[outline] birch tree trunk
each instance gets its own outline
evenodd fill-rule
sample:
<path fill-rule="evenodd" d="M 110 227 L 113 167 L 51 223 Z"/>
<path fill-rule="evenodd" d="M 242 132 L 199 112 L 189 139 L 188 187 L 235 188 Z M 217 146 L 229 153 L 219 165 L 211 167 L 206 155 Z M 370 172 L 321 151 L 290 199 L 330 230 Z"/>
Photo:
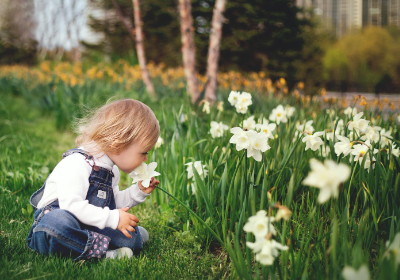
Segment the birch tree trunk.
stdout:
<path fill-rule="evenodd" d="M 145 53 L 143 43 L 143 35 L 142 28 L 143 22 L 142 24 L 140 9 L 139 0 L 132 0 L 133 4 L 134 19 L 135 27 L 135 33 L 136 49 L 139 63 L 142 75 L 143 80 L 145 84 L 147 91 L 152 98 L 156 98 L 156 94 L 152 83 L 150 77 L 147 67 Z"/>
<path fill-rule="evenodd" d="M 222 33 L 222 27 L 224 18 L 223 13 L 225 9 L 226 0 L 216 0 L 213 12 L 212 24 L 211 28 L 210 39 L 207 62 L 207 73 L 206 71 L 207 82 L 205 92 L 205 97 L 208 101 L 213 102 L 216 100 L 217 82 L 218 64 L 220 49 L 220 44 Z"/>
<path fill-rule="evenodd" d="M 195 50 L 193 30 L 193 19 L 191 13 L 191 0 L 179 0 L 180 27 L 181 31 L 182 50 L 184 70 L 187 82 L 187 92 L 190 94 L 192 103 L 194 103 L 198 100 L 200 96 L 199 85 L 196 74 L 195 63 Z"/>

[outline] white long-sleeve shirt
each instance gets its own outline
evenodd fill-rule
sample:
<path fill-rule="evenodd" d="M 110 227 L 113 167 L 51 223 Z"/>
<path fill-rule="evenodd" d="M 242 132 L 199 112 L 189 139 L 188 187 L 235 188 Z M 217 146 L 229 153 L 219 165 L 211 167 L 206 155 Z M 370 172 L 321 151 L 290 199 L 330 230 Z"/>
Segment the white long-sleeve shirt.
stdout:
<path fill-rule="evenodd" d="M 59 162 L 47 179 L 43 195 L 37 206 L 41 208 L 58 199 L 60 208 L 69 211 L 77 217 L 82 223 L 100 228 L 110 227 L 116 230 L 119 220 L 119 208 L 132 207 L 144 201 L 149 194 L 142 192 L 136 184 L 120 192 L 118 185 L 120 178 L 120 174 L 118 168 L 107 155 L 94 156 L 94 160 L 97 166 L 103 167 L 113 172 L 112 185 L 114 195 L 117 209 L 111 210 L 107 207 L 98 207 L 90 204 L 86 198 L 89 187 L 89 178 L 92 168 L 85 159 L 83 155 L 79 153 L 75 153 L 66 157 Z"/>

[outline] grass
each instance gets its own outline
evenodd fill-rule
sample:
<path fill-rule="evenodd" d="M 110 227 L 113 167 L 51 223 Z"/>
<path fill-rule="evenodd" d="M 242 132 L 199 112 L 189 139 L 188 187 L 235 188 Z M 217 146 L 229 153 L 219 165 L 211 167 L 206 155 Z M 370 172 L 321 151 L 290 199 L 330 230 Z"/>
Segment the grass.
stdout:
<path fill-rule="evenodd" d="M 141 225 L 149 229 L 151 240 L 140 255 L 130 259 L 81 262 L 76 263 L 69 259 L 54 257 L 46 257 L 39 255 L 28 248 L 25 240 L 32 222 L 31 209 L 28 202 L 30 194 L 40 187 L 48 173 L 59 160 L 62 152 L 73 146 L 74 136 L 69 132 L 60 132 L 55 129 L 52 115 L 44 116 L 35 108 L 30 107 L 24 99 L 2 92 L 2 99 L 0 103 L 0 168 L 1 172 L 0 183 L 0 210 L 2 214 L 0 218 L 0 279 L 147 279 L 219 279 L 229 274 L 229 268 L 226 262 L 226 258 L 221 259 L 208 251 L 194 234 L 180 229 L 179 221 L 173 209 L 160 209 L 152 199 L 130 210 L 141 219 Z"/>
<path fill-rule="evenodd" d="M 400 133 L 396 114 L 379 115 L 377 111 L 365 110 L 363 117 L 382 128 L 379 141 L 374 140 L 368 152 L 375 162 L 370 168 L 365 168 L 348 156 L 336 155 L 334 146 L 337 140 L 327 138 L 327 134 L 338 126 L 337 117 L 343 120 L 344 128 L 340 135 L 352 137 L 353 145 L 365 143 L 361 134 L 352 136 L 347 124 L 354 118 L 343 113 L 343 108 L 331 103 L 330 113 L 323 107 L 328 105 L 313 101 L 308 97 L 279 93 L 252 92 L 253 103 L 246 115 L 237 114 L 223 97 L 225 111 L 221 112 L 212 106 L 210 115 L 202 112 L 201 108 L 191 105 L 186 95 L 168 89 L 165 85 L 157 85 L 157 92 L 167 92 L 155 103 L 144 95 L 139 83 L 131 89 L 127 84 L 91 80 L 86 84 L 72 85 L 59 81 L 55 84 L 46 82 L 32 83 L 27 80 L 0 78 L 0 87 L 25 98 L 8 97 L 3 106 L 4 116 L 3 158 L 0 165 L 5 175 L 0 184 L 12 201 L 19 197 L 19 201 L 6 209 L 7 223 L 19 215 L 31 219 L 27 202 L 28 195 L 39 186 L 49 171 L 57 162 L 62 151 L 71 147 L 73 136 L 64 130 L 54 131 L 52 124 L 61 129 L 69 128 L 74 117 L 79 117 L 88 107 L 99 106 L 113 94 L 115 98 L 130 97 L 143 101 L 154 110 L 160 122 L 161 135 L 166 143 L 149 154 L 149 161 L 157 161 L 162 188 L 181 202 L 157 190 L 148 203 L 134 210 L 149 216 L 149 232 L 160 233 L 158 240 L 176 241 L 182 245 L 182 257 L 190 256 L 188 262 L 182 267 L 202 271 L 186 276 L 190 278 L 288 279 L 340 279 L 344 266 L 350 266 L 356 269 L 363 265 L 367 266 L 373 279 L 400 279 L 399 265 L 394 261 L 395 251 L 388 253 L 386 242 L 391 241 L 400 230 L 400 166 L 399 157 L 392 154 L 391 149 L 399 146 Z M 229 142 L 231 135 L 228 131 L 221 138 L 211 138 L 210 133 L 210 121 L 222 121 L 230 127 L 240 126 L 242 121 L 252 115 L 257 119 L 267 118 L 278 104 L 296 106 L 296 111 L 287 123 L 280 123 L 268 143 L 272 148 L 263 153 L 261 162 L 246 157 L 244 150 L 239 151 Z M 290 220 L 273 223 L 278 233 L 272 239 L 288 246 L 288 250 L 281 252 L 272 265 L 265 266 L 255 261 L 255 254 L 246 246 L 246 242 L 254 242 L 254 236 L 244 231 L 243 226 L 258 210 L 266 210 L 270 216 L 276 215 L 278 202 L 288 207 L 293 212 Z M 351 170 L 351 177 L 340 186 L 339 197 L 322 204 L 317 204 L 318 190 L 301 184 L 309 172 L 311 157 L 321 161 L 327 159 L 346 164 Z M 321 150 L 305 150 L 304 133 L 296 138 L 296 123 L 312 120 L 315 131 L 324 131 L 323 144 L 331 151 L 324 156 Z M 203 180 L 195 171 L 192 179 L 187 178 L 187 162 L 201 161 L 209 172 Z M 229 259 L 225 262 L 204 265 L 196 256 L 216 260 L 208 251 L 220 252 Z M 142 256 L 169 256 L 166 250 L 163 254 L 152 252 L 150 247 Z M 166 265 L 179 270 L 181 264 L 175 259 L 170 259 L 175 263 Z M 120 180 L 125 187 L 129 182 L 126 175 Z M 34 109 L 26 110 L 27 106 L 42 109 L 43 115 Z M 28 156 L 14 160 L 15 153 Z M 29 127 L 29 118 L 38 122 Z M 387 130 L 391 136 L 381 141 Z M 189 215 L 187 208 L 191 209 L 197 215 Z M 168 278 L 180 278 L 181 272 Z M 155 250 L 163 250 L 162 245 L 156 245 Z M 20 113 L 19 119 L 9 112 Z M 20 229 L 14 220 L 10 225 Z M 56 266 L 57 273 L 64 268 Z M 15 207 L 15 213 L 8 211 Z M 167 267 L 159 267 L 162 272 Z"/>

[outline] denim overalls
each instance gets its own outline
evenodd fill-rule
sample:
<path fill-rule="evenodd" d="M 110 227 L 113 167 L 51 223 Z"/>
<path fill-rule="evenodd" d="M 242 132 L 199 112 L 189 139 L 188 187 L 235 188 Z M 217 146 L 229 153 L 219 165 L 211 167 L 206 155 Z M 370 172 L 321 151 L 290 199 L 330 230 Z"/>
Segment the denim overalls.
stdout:
<path fill-rule="evenodd" d="M 27 240 L 28 246 L 32 249 L 44 255 L 53 254 L 58 254 L 63 256 L 72 257 L 76 260 L 104 257 L 107 250 L 123 247 L 128 247 L 135 251 L 141 250 L 143 246 L 143 240 L 137 227 L 135 227 L 135 232 L 130 232 L 133 238 L 128 238 L 120 231 L 116 229 L 108 228 L 101 229 L 81 223 L 71 212 L 59 208 L 59 204 L 57 200 L 38 210 L 37 205 L 43 195 L 44 189 L 46 182 L 42 187 L 31 196 L 30 201 L 35 210 L 34 217 L 34 222 L 30 230 Z M 113 172 L 105 168 L 96 166 L 92 156 L 88 155 L 85 151 L 78 149 L 72 149 L 63 154 L 63 158 L 74 153 L 79 153 L 83 155 L 88 163 L 93 167 L 89 179 L 89 187 L 86 198 L 90 204 L 100 207 L 109 207 L 110 210 L 116 209 L 116 205 L 112 187 L 112 182 Z"/>

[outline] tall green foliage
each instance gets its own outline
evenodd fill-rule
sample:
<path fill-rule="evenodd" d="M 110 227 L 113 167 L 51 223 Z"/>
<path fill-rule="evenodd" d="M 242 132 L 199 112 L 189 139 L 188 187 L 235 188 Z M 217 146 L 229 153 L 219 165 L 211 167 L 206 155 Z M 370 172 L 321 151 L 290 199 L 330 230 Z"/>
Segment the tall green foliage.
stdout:
<path fill-rule="evenodd" d="M 370 26 L 360 32 L 346 35 L 328 50 L 324 58 L 324 63 L 326 78 L 331 79 L 333 83 L 332 86 L 343 90 L 347 90 L 355 88 L 359 90 L 372 91 L 378 93 L 384 91 L 399 91 L 400 85 L 398 81 L 400 77 L 400 60 L 398 55 L 398 51 L 400 47 L 400 40 L 396 39 L 389 31 L 383 28 Z"/>

